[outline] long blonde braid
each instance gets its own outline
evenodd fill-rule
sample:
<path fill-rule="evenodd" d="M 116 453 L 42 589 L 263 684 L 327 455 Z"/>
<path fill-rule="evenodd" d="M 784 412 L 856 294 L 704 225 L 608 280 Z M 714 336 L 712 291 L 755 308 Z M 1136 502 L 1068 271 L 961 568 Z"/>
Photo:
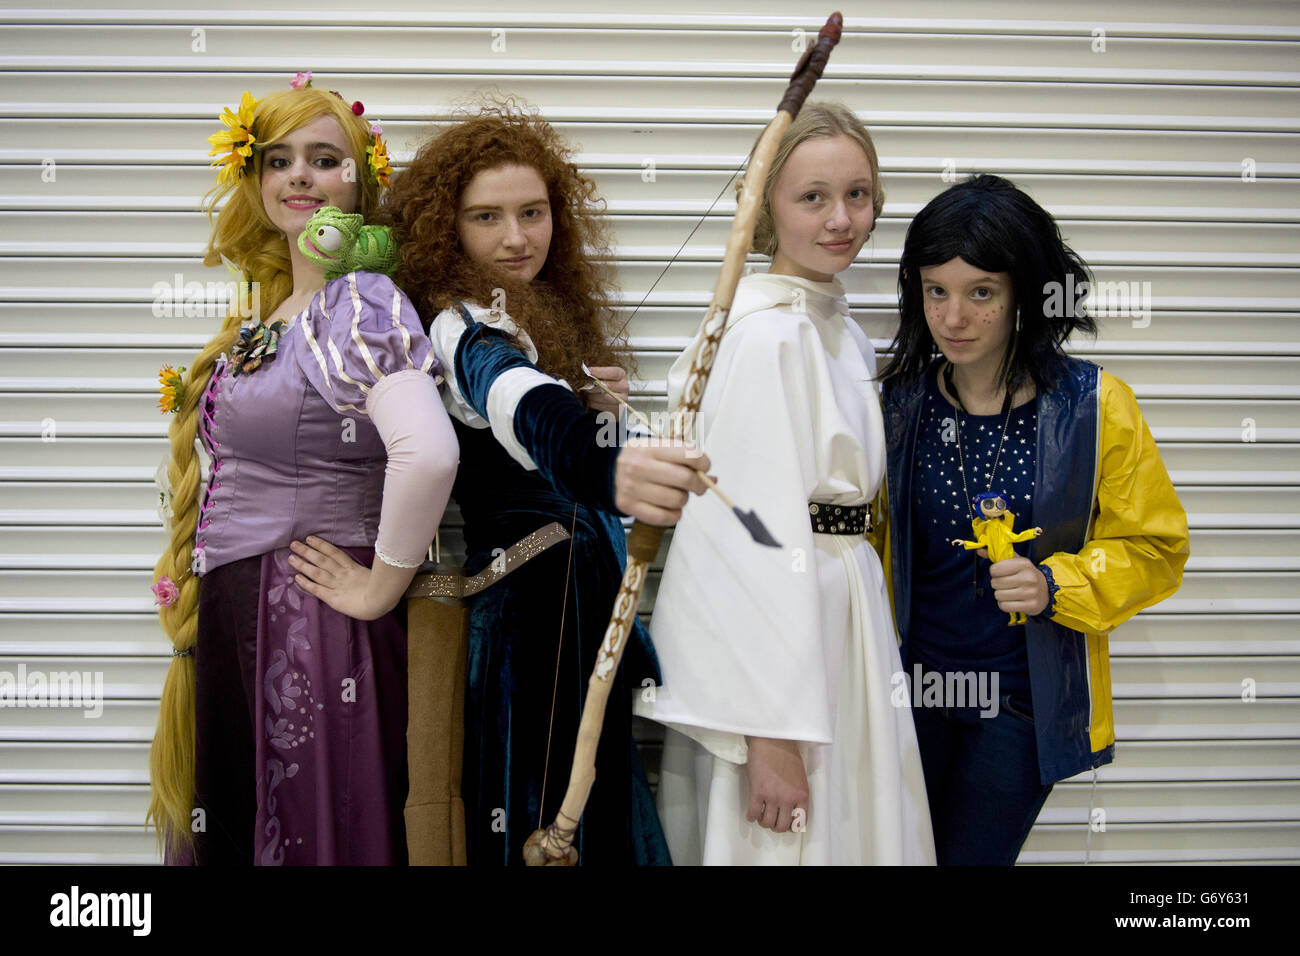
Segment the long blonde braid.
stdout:
<path fill-rule="evenodd" d="M 170 850 L 177 851 L 192 843 L 191 816 L 193 805 L 195 753 L 195 665 L 192 651 L 196 642 L 200 581 L 191 571 L 199 507 L 198 494 L 202 477 L 199 458 L 194 447 L 203 396 L 218 356 L 227 351 L 237 338 L 240 317 L 237 311 L 225 319 L 220 333 L 201 351 L 188 371 L 182 400 L 169 431 L 172 456 L 168 476 L 173 493 L 173 518 L 171 538 L 154 569 L 155 583 L 165 576 L 178 583 L 179 595 L 173 606 L 159 608 L 161 626 L 172 642 L 174 653 L 162 690 L 159 719 L 150 754 L 150 778 L 153 786 L 147 818 L 156 827 L 160 841 L 166 841 Z"/>

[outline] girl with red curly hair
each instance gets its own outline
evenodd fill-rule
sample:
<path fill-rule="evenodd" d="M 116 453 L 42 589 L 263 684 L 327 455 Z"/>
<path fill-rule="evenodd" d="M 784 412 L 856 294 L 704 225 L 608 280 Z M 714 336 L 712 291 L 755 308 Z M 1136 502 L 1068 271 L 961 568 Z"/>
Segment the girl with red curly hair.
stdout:
<path fill-rule="evenodd" d="M 613 430 L 596 413 L 618 413 L 615 400 L 589 390 L 584 364 L 621 396 L 629 394 L 626 344 L 614 335 L 609 243 L 595 184 L 572 165 L 570 151 L 546 121 L 508 100 L 489 104 L 425 143 L 387 196 L 380 220 L 393 227 L 401 253 L 397 281 L 417 305 L 448 379 L 444 400 L 460 442 L 461 464 L 453 491 L 464 519 L 468 574 L 477 574 L 526 537 L 557 521 L 571 534 L 569 546 L 545 549 L 470 599 L 463 782 L 469 864 L 520 864 L 524 840 L 559 809 L 590 675 L 626 562 L 621 513 L 664 526 L 676 521 L 689 493 L 705 490 L 693 468 L 709 466 L 696 449 L 609 440 Z M 667 847 L 631 734 L 631 690 L 658 673 L 649 638 L 639 626 L 613 690 L 597 753 L 597 776 L 582 822 L 568 821 L 583 864 L 669 863 Z"/>

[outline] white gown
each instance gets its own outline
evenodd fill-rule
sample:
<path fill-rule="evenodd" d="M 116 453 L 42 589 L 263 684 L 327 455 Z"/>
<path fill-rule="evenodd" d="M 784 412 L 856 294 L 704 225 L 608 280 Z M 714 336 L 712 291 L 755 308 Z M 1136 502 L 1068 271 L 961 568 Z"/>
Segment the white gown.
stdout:
<path fill-rule="evenodd" d="M 849 315 L 842 285 L 768 274 L 746 276 L 739 285 L 699 416 L 698 435 L 720 485 L 741 508 L 754 509 L 782 547 L 759 547 L 715 494 L 692 498 L 675 530 L 650 627 L 663 672 L 663 685 L 637 695 L 637 712 L 667 725 L 658 801 L 672 856 L 676 864 L 933 864 L 935 860 L 923 774 L 910 709 L 891 704 L 891 678 L 902 671 L 881 562 L 863 535 L 813 534 L 807 503 L 858 505 L 874 500 L 885 470 L 885 447 L 872 344 Z M 798 740 L 809 783 L 808 811 L 801 831 L 780 834 L 748 822 L 747 735 Z M 668 373 L 669 408 L 675 407 L 693 356 L 701 345 L 697 337 Z"/>

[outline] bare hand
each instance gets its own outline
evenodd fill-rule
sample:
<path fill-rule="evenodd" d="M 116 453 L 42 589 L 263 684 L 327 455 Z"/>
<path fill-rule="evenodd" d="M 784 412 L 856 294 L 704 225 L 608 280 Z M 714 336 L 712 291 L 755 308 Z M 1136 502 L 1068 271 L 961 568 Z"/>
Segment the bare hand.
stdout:
<path fill-rule="evenodd" d="M 630 395 L 630 384 L 626 371 L 622 367 L 613 366 L 611 367 L 588 367 L 590 374 L 627 402 Z M 615 399 L 599 388 L 592 386 L 591 391 L 584 393 L 587 406 L 592 410 L 617 413 L 621 407 Z"/>
<path fill-rule="evenodd" d="M 296 570 L 295 581 L 300 588 L 341 613 L 359 620 L 374 620 L 391 610 L 391 607 L 377 607 L 368 594 L 372 571 L 354 560 L 345 552 L 325 541 L 310 535 L 305 542 L 291 541 L 289 563 Z"/>
<path fill-rule="evenodd" d="M 707 470 L 710 466 L 709 459 L 697 446 L 657 439 L 632 439 L 620 450 L 615 467 L 615 505 L 622 512 L 652 525 L 667 526 L 677 523 L 690 493 L 703 494 L 707 487 L 694 469 Z"/>
<path fill-rule="evenodd" d="M 775 832 L 782 833 L 790 831 L 793 825 L 806 823 L 807 804 L 809 794 L 805 767 L 796 741 L 753 737 L 747 737 L 748 749 L 747 767 L 749 787 L 749 804 L 746 819 Z"/>
<path fill-rule="evenodd" d="M 992 564 L 990 568 L 991 581 L 999 608 L 1008 613 L 1020 612 L 1029 615 L 1039 614 L 1047 607 L 1049 591 L 1045 577 L 1035 564 L 1027 558 L 1019 556 Z"/>

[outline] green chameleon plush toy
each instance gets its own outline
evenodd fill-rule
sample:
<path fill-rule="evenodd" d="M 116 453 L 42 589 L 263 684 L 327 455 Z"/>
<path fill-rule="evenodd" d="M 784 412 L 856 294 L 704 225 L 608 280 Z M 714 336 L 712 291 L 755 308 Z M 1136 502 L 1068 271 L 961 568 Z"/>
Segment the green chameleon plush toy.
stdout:
<path fill-rule="evenodd" d="M 367 271 L 392 275 L 398 264 L 397 246 L 388 227 L 363 225 L 363 216 L 359 214 L 344 214 L 338 207 L 328 206 L 320 209 L 309 219 L 298 241 L 299 250 L 310 259 L 323 267 L 326 280 L 332 280 L 353 271 Z"/>

